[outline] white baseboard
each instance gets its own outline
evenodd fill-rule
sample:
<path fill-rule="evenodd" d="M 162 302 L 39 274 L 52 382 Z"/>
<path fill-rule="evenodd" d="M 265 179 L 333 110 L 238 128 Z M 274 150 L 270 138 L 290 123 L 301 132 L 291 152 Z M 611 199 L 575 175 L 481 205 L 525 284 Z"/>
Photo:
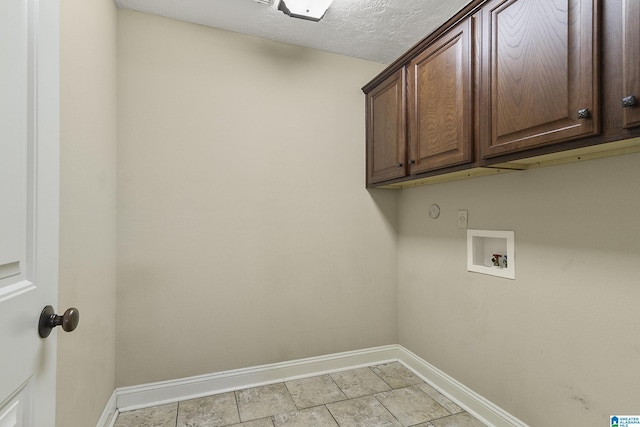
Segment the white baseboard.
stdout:
<path fill-rule="evenodd" d="M 116 391 L 114 391 L 106 405 L 104 410 L 102 414 L 97 423 L 97 427 L 114 427 L 118 412 L 116 402 Z"/>
<path fill-rule="evenodd" d="M 180 379 L 129 387 L 120 388 L 116 390 L 117 402 L 117 408 L 121 412 L 215 394 L 247 388 L 329 373 L 361 366 L 367 366 L 397 360 L 398 346 L 391 345 L 355 351 L 271 364 Z"/>
<path fill-rule="evenodd" d="M 390 345 L 361 350 L 240 369 L 192 377 L 116 389 L 105 410 L 97 427 L 112 427 L 117 413 L 221 393 L 346 370 L 366 366 L 398 361 L 414 372 L 433 387 L 455 402 L 462 408 L 491 427 L 529 427 L 519 420 L 400 345 Z"/>
<path fill-rule="evenodd" d="M 441 393 L 449 398 L 472 415 L 489 426 L 496 427 L 529 427 L 525 423 L 505 411 L 437 368 L 417 356 L 402 346 L 398 346 L 398 360 L 404 365 Z"/>

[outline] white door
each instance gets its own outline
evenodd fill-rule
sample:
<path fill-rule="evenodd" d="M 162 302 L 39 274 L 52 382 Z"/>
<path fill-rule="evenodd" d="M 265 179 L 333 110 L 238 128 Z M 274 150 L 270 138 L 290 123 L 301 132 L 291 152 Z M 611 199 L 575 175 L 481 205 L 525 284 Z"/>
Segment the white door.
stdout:
<path fill-rule="evenodd" d="M 59 133 L 59 11 L 58 0 L 0 0 L 0 427 L 28 426 L 51 427 L 55 424 L 56 330 L 46 339 L 40 338 L 38 332 L 39 315 L 45 305 L 56 306 L 57 301 Z"/>

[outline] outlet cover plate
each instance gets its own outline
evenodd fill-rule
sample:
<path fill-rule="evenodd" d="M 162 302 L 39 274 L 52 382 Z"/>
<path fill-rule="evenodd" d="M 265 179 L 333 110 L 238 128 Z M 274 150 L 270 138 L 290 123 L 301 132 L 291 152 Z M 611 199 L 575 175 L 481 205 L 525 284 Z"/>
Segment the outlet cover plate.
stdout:
<path fill-rule="evenodd" d="M 458 217 L 457 224 L 458 228 L 462 229 L 466 229 L 468 225 L 468 211 L 466 210 L 459 210 L 458 213 Z"/>

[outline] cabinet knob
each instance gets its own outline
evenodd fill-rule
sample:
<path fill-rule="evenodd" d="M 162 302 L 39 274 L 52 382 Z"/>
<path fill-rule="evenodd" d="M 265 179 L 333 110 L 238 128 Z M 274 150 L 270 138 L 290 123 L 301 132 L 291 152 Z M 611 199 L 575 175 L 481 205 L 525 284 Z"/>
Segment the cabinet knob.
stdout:
<path fill-rule="evenodd" d="M 399 168 L 403 167 L 403 163 L 399 162 L 398 164 L 397 162 L 397 167 Z"/>
<path fill-rule="evenodd" d="M 637 100 L 635 96 L 634 95 L 630 95 L 625 97 L 621 100 L 622 107 L 624 108 L 628 108 L 637 105 Z"/>
<path fill-rule="evenodd" d="M 410 162 L 411 165 L 414 165 L 416 163 L 414 159 L 411 159 Z"/>
<path fill-rule="evenodd" d="M 587 119 L 591 117 L 591 113 L 590 110 L 585 108 L 586 109 L 581 109 L 577 111 L 577 118 L 580 119 Z"/>

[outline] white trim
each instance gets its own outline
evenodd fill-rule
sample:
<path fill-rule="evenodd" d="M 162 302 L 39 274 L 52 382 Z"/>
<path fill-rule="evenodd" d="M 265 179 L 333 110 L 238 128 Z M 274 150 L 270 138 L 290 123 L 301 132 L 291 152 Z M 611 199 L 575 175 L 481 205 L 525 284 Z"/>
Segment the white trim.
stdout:
<path fill-rule="evenodd" d="M 397 345 L 386 346 L 291 361 L 234 370 L 192 377 L 116 389 L 118 411 L 122 412 L 220 393 L 318 375 L 322 374 L 393 361 L 397 361 Z"/>
<path fill-rule="evenodd" d="M 472 415 L 489 426 L 496 427 L 529 427 L 525 423 L 505 411 L 437 368 L 414 354 L 402 346 L 398 346 L 399 356 L 399 361 L 440 392 L 456 403 Z"/>
<path fill-rule="evenodd" d="M 118 412 L 116 404 L 116 391 L 114 391 L 106 405 L 104 410 L 102 414 L 97 423 L 97 427 L 114 427 Z"/>
<path fill-rule="evenodd" d="M 487 230 L 483 230 L 467 229 L 467 271 L 474 272 L 506 278 L 515 280 L 515 231 Z M 493 265 L 493 260 L 492 255 L 496 253 L 505 258 L 496 262 L 501 265 L 508 260 L 507 267 Z"/>
<path fill-rule="evenodd" d="M 398 361 L 472 415 L 491 427 L 529 427 L 524 423 L 400 345 L 390 345 L 354 351 L 234 370 L 180 379 L 120 388 L 116 389 L 105 410 L 97 427 L 113 427 L 117 413 L 226 392 L 357 368 Z M 110 420 L 112 424 L 106 424 Z"/>

